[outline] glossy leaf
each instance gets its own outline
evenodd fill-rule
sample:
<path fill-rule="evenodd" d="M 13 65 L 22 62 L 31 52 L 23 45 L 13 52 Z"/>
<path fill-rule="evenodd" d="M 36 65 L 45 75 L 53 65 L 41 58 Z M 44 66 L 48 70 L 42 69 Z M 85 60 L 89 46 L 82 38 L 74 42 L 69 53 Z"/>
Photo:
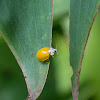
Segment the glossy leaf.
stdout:
<path fill-rule="evenodd" d="M 0 0 L 0 33 L 3 38 L 9 47 L 16 59 L 24 75 L 26 81 L 29 94 L 29 99 L 31 100 L 35 100 L 40 94 L 43 88 L 47 76 L 48 66 L 50 66 L 46 63 L 43 63 L 39 61 L 36 57 L 36 54 L 39 49 L 43 47 L 49 47 L 50 45 L 51 35 L 52 23 L 52 19 L 51 15 L 52 11 L 52 0 L 15 0 Z"/>
<path fill-rule="evenodd" d="M 72 88 L 73 100 L 78 100 L 78 96 L 79 82 L 81 67 L 83 58 L 86 45 L 89 35 L 92 25 L 96 16 L 98 10 L 98 6 L 99 2 L 98 0 L 70 0 L 70 63 L 73 69 L 72 84 Z"/>

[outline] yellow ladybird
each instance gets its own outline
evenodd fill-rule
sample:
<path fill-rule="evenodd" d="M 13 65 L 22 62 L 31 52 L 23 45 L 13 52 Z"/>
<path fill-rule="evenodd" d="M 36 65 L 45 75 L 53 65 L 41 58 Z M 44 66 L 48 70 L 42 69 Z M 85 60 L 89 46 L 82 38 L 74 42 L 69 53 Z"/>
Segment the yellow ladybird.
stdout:
<path fill-rule="evenodd" d="M 45 61 L 45 60 L 49 59 L 50 55 L 53 56 L 55 54 L 53 53 L 57 51 L 58 50 L 51 47 L 49 48 L 50 47 L 45 47 L 43 48 L 42 48 L 38 51 L 36 55 L 37 59 L 41 61 Z"/>

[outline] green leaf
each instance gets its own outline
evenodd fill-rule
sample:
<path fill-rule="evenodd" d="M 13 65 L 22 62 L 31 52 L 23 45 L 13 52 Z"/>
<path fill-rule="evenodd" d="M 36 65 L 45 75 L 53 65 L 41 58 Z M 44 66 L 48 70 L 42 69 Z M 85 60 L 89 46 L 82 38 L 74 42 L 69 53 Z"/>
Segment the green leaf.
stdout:
<path fill-rule="evenodd" d="M 81 67 L 83 58 L 86 45 L 89 35 L 91 28 L 95 18 L 98 11 L 98 7 L 99 1 L 97 0 L 70 0 L 70 63 L 73 69 L 72 84 L 72 90 L 73 96 L 73 100 L 78 100 L 78 96 L 79 82 Z"/>
<path fill-rule="evenodd" d="M 9 47 L 16 59 L 20 67 L 21 68 L 25 78 L 29 94 L 29 99 L 34 100 L 39 96 L 43 88 L 47 76 L 48 68 L 49 64 L 40 62 L 36 57 L 36 54 L 39 49 L 43 47 L 48 47 L 50 46 L 52 23 L 52 0 L 15 0 L 1 0 L 0 3 L 0 33 L 3 38 Z"/>

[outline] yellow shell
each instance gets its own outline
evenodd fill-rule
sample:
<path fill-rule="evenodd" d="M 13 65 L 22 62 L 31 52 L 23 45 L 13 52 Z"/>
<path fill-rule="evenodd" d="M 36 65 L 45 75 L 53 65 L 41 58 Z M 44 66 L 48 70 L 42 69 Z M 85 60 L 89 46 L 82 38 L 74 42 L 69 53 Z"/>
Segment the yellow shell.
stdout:
<path fill-rule="evenodd" d="M 36 55 L 37 59 L 41 61 L 45 61 L 45 60 L 49 59 L 50 55 L 48 51 L 49 49 L 49 47 L 45 47 L 43 48 L 42 48 L 38 51 Z"/>

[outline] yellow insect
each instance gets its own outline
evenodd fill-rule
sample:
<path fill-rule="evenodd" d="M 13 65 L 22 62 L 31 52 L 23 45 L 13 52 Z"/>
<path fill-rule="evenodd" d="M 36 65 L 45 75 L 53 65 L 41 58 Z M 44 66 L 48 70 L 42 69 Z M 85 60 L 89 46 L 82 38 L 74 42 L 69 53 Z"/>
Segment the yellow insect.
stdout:
<path fill-rule="evenodd" d="M 49 48 L 50 47 L 46 47 L 42 48 L 38 51 L 36 55 L 37 59 L 41 61 L 45 61 L 45 60 L 49 59 L 50 55 L 53 56 L 56 51 L 57 53 L 57 49 L 55 49 L 51 47 Z"/>

